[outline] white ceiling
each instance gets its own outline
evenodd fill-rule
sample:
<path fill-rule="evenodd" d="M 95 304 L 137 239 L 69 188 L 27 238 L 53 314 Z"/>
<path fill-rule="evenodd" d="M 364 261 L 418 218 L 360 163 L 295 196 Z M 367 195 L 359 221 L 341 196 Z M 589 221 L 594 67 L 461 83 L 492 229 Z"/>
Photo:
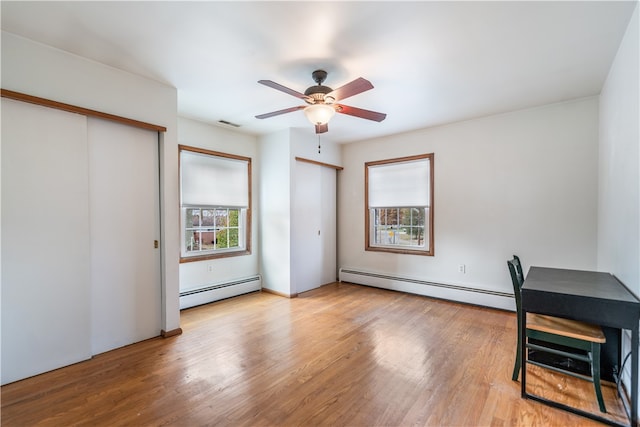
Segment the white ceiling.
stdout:
<path fill-rule="evenodd" d="M 150 2 L 28 2 L 1 1 L 3 30 L 177 87 L 179 115 L 213 123 L 224 120 L 241 125 L 239 131 L 259 135 L 290 127 L 302 128 L 313 135 L 314 128 L 299 111 L 259 121 L 255 115 L 303 104 L 299 99 L 256 83 L 261 79 L 271 80 L 301 92 L 314 83 L 310 72 L 319 68 L 330 72 L 324 84 L 335 89 L 360 76 L 369 80 L 376 88 L 343 101 L 347 105 L 387 113 L 386 121 L 379 123 L 339 114 L 331 120 L 324 138 L 340 143 L 387 135 L 502 112 L 598 94 L 602 86 L 637 1 L 602 1 L 394 2 L 214 2 Z"/>

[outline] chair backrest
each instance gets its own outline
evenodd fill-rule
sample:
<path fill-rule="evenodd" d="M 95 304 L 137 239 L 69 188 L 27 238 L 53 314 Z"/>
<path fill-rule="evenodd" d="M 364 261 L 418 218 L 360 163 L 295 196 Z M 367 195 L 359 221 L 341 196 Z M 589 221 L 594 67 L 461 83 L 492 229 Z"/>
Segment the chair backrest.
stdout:
<path fill-rule="evenodd" d="M 517 255 L 513 254 L 513 260 L 516 268 L 516 272 L 519 276 L 521 283 L 521 285 L 524 281 L 524 277 L 522 265 L 520 259 Z"/>
<path fill-rule="evenodd" d="M 513 285 L 517 311 L 519 314 L 521 311 L 521 289 L 524 279 L 522 273 L 518 273 L 518 269 L 522 271 L 520 262 L 516 255 L 513 260 L 508 260 L 507 263 Z"/>

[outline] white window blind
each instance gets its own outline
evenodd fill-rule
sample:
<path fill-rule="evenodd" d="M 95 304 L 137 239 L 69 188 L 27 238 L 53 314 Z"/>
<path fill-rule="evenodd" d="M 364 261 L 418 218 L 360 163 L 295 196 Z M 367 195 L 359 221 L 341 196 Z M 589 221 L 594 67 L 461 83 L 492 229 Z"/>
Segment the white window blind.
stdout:
<path fill-rule="evenodd" d="M 430 162 L 428 158 L 403 162 L 368 166 L 368 200 L 369 208 L 429 206 L 430 194 Z"/>
<path fill-rule="evenodd" d="M 244 160 L 207 155 L 183 150 L 180 153 L 181 203 L 182 207 L 195 206 L 203 207 L 208 206 L 215 207 L 220 206 L 245 208 L 249 205 L 248 196 L 248 162 Z"/>

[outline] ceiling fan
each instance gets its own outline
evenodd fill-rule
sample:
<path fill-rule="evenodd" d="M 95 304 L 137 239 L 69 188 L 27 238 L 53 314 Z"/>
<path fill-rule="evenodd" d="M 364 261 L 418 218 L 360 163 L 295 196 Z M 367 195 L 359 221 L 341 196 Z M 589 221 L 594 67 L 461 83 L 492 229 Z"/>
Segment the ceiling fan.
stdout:
<path fill-rule="evenodd" d="M 312 78 L 317 84 L 306 89 L 304 94 L 281 85 L 270 80 L 258 80 L 259 83 L 304 100 L 308 105 L 302 105 L 255 116 L 258 120 L 304 109 L 305 116 L 314 124 L 317 135 L 328 131 L 328 122 L 336 112 L 374 121 L 380 122 L 386 118 L 386 114 L 340 104 L 339 101 L 366 91 L 372 89 L 373 85 L 367 80 L 361 77 L 335 90 L 322 84 L 327 76 L 327 72 L 323 70 L 317 70 L 312 73 Z"/>

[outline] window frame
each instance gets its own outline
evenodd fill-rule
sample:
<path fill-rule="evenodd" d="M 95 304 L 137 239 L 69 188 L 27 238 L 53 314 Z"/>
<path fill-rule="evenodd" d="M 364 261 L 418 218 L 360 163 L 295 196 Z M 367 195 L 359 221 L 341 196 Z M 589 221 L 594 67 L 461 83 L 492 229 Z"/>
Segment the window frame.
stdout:
<path fill-rule="evenodd" d="M 180 246 L 180 263 L 199 261 L 246 255 L 251 254 L 252 192 L 252 183 L 251 179 L 252 175 L 252 159 L 248 157 L 231 154 L 195 147 L 183 145 L 178 145 L 178 157 L 179 163 L 178 172 L 180 200 L 180 237 L 181 241 Z M 211 156 L 217 158 L 243 161 L 247 163 L 248 184 L 247 193 L 247 207 L 229 206 L 210 206 L 212 205 L 200 206 L 193 205 L 185 206 L 182 203 L 182 187 L 181 178 L 182 174 L 181 155 L 183 151 Z M 186 213 L 187 209 L 199 209 L 208 209 L 206 210 L 236 209 L 240 209 L 238 221 L 239 235 L 243 236 L 244 246 L 236 249 L 232 248 L 214 249 L 201 254 L 195 253 L 189 256 L 186 252 L 186 244 L 187 226 Z M 241 226 L 241 222 L 244 222 L 244 230 Z"/>
<path fill-rule="evenodd" d="M 365 233 L 365 251 L 383 252 L 401 254 L 408 254 L 426 256 L 434 256 L 434 153 L 427 153 L 418 155 L 389 159 L 375 161 L 365 162 L 365 191 L 364 195 Z M 375 244 L 373 240 L 375 209 L 379 209 L 382 207 L 374 208 L 369 208 L 369 167 L 374 166 L 388 165 L 426 159 L 429 163 L 429 182 L 427 183 L 429 190 L 429 205 L 425 207 L 427 217 L 424 223 L 424 231 L 428 233 L 428 239 L 425 239 L 425 244 L 428 240 L 428 248 L 417 248 L 409 246 Z M 390 206 L 385 208 L 414 208 L 417 206 Z"/>

